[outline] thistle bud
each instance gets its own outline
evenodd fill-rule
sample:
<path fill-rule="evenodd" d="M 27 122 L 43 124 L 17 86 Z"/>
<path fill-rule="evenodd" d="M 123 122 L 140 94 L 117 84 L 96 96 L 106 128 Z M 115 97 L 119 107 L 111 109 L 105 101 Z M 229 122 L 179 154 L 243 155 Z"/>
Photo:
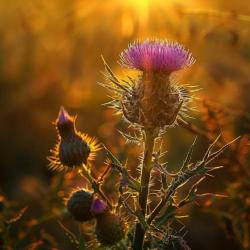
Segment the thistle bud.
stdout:
<path fill-rule="evenodd" d="M 97 221 L 95 231 L 96 236 L 98 240 L 102 245 L 109 246 L 115 245 L 117 243 L 125 237 L 125 224 L 118 215 L 110 213 L 108 210 L 107 212 L 103 213 L 99 216 L 97 217 Z"/>
<path fill-rule="evenodd" d="M 69 198 L 67 202 L 67 209 L 72 216 L 73 216 L 75 220 L 82 222 L 91 220 L 94 217 L 90 210 L 93 200 L 93 194 L 89 192 L 82 189 L 80 190 L 74 191 Z"/>
<path fill-rule="evenodd" d="M 93 160 L 95 156 L 96 151 L 100 149 L 95 139 L 92 138 L 87 135 L 81 133 L 76 130 L 75 126 L 75 122 L 76 118 L 69 115 L 67 111 L 61 106 L 58 117 L 56 121 L 56 125 L 59 139 L 53 150 L 51 150 L 52 154 L 49 158 L 50 164 L 49 163 L 50 168 L 58 170 L 62 170 L 80 166 L 83 164 L 87 164 L 87 162 Z"/>
<path fill-rule="evenodd" d="M 56 121 L 56 125 L 60 136 L 62 137 L 66 137 L 71 134 L 74 134 L 75 132 L 75 121 L 74 123 L 75 118 L 70 116 L 66 110 L 61 106 L 58 116 L 57 120 Z"/>
<path fill-rule="evenodd" d="M 107 211 L 108 208 L 106 203 L 102 200 L 98 198 L 95 198 L 92 203 L 91 205 L 91 209 L 92 215 L 93 213 L 96 217 L 103 214 L 103 213 Z"/>
<path fill-rule="evenodd" d="M 83 164 L 86 164 L 90 153 L 90 147 L 82 137 L 76 134 L 73 134 L 66 139 L 62 139 L 60 144 L 59 147 L 59 157 L 62 164 L 72 168 L 72 167 L 77 166 L 79 166 Z"/>

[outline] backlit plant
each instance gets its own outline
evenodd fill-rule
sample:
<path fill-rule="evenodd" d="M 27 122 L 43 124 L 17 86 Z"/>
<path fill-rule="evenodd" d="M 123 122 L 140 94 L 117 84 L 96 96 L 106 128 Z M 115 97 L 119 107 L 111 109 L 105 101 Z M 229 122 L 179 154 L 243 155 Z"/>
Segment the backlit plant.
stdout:
<path fill-rule="evenodd" d="M 170 173 L 168 165 L 162 161 L 166 154 L 156 143 L 163 140 L 163 133 L 179 125 L 185 125 L 192 107 L 193 92 L 197 90 L 189 85 L 177 83 L 173 74 L 193 65 L 195 61 L 191 53 L 178 43 L 164 40 L 148 39 L 142 42 L 136 41 L 121 53 L 119 63 L 123 67 L 138 71 L 137 77 L 128 77 L 124 79 L 118 79 L 104 60 L 106 81 L 100 84 L 112 92 L 112 100 L 107 104 L 121 115 L 128 126 L 134 129 L 135 136 L 122 132 L 127 141 L 136 142 L 142 149 L 142 155 L 138 168 L 140 172 L 139 178 L 132 176 L 125 163 L 121 162 L 108 148 L 90 137 L 77 131 L 75 127 L 75 118 L 70 116 L 65 109 L 61 108 L 56 123 L 59 139 L 49 158 L 51 168 L 57 170 L 70 170 L 74 168 L 79 168 L 79 174 L 88 180 L 91 185 L 91 190 L 82 189 L 74 190 L 66 202 L 67 209 L 76 221 L 83 223 L 90 221 L 95 221 L 93 232 L 98 243 L 93 246 L 92 242 L 90 249 L 96 248 L 129 249 L 139 250 L 144 249 L 191 249 L 175 227 L 175 223 L 178 219 L 176 212 L 185 205 L 193 202 L 197 199 L 211 194 L 197 194 L 198 185 L 212 171 L 221 167 L 210 166 L 211 162 L 221 154 L 231 143 L 225 145 L 218 148 L 219 137 L 209 146 L 201 160 L 193 163 L 192 158 L 195 142 L 191 145 L 176 173 Z M 100 182 L 92 176 L 91 171 L 95 155 L 101 147 L 107 152 L 107 169 L 119 171 L 121 178 L 119 189 L 119 197 L 116 202 L 110 201 L 102 186 L 106 180 Z M 177 191 L 194 177 L 196 178 L 187 195 L 178 202 L 175 198 Z M 153 191 L 157 198 L 153 201 L 150 195 Z M 156 181 L 158 186 L 157 190 L 151 189 Z M 159 172 L 158 178 L 153 177 Z"/>

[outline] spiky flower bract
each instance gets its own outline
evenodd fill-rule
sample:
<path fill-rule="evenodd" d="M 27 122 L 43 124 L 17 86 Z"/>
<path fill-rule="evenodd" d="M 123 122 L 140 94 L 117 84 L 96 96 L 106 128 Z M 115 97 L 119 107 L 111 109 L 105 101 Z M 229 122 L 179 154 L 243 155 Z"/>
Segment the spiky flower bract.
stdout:
<path fill-rule="evenodd" d="M 96 153 L 100 148 L 95 138 L 92 138 L 86 134 L 81 133 L 76 130 L 75 125 L 76 117 L 70 116 L 66 110 L 61 106 L 58 117 L 56 121 L 56 126 L 58 133 L 58 142 L 51 151 L 52 155 L 48 158 L 49 162 L 49 167 L 54 170 L 66 170 L 86 164 L 94 160 Z"/>
<path fill-rule="evenodd" d="M 94 217 L 90 210 L 93 200 L 93 194 L 88 191 L 83 189 L 79 189 L 72 192 L 68 200 L 67 201 L 67 209 L 72 216 L 73 216 L 75 220 L 82 222 L 91 220 Z"/>
<path fill-rule="evenodd" d="M 195 61 L 191 54 L 184 47 L 184 46 L 176 42 L 166 40 L 152 39 L 147 39 L 142 42 L 137 41 L 129 45 L 127 49 L 122 52 L 120 56 L 120 65 L 133 69 L 137 69 L 143 71 L 158 72 L 160 71 L 169 73 L 191 66 Z"/>

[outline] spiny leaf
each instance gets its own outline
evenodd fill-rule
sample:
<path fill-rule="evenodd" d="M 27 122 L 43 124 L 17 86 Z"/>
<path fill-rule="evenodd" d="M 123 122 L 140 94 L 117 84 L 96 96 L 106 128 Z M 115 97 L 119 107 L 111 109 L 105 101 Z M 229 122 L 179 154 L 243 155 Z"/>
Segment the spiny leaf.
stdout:
<path fill-rule="evenodd" d="M 185 159 L 182 166 L 180 170 L 182 170 L 188 166 L 191 160 L 191 159 L 193 152 L 194 148 L 197 138 L 196 136 L 191 146 L 190 147 Z"/>
<path fill-rule="evenodd" d="M 212 147 L 211 150 L 210 149 L 208 159 L 206 164 L 207 165 L 216 158 L 227 148 L 236 141 L 240 139 L 241 137 L 242 136 L 238 136 L 238 137 L 226 144 L 218 150 L 216 152 L 212 153 L 211 154 Z M 214 144 L 215 143 L 211 144 L 214 145 Z"/>
<path fill-rule="evenodd" d="M 129 134 L 123 132 L 119 130 L 118 131 L 125 139 L 127 144 L 128 143 L 132 143 L 137 145 L 141 143 L 142 142 L 142 138 L 136 135 L 136 134 L 133 136 Z"/>
<path fill-rule="evenodd" d="M 120 97 L 123 93 L 124 92 L 116 87 L 114 87 L 111 85 L 106 83 L 98 82 L 98 86 L 99 85 L 103 87 L 112 92 L 114 92 L 119 95 Z"/>
<path fill-rule="evenodd" d="M 128 81 L 124 80 L 121 81 L 126 85 L 127 88 L 131 88 L 132 87 L 132 83 Z"/>
<path fill-rule="evenodd" d="M 108 107 L 108 108 L 112 108 L 118 111 L 121 111 L 121 106 L 119 101 L 115 99 L 113 100 L 112 100 L 101 105 Z"/>
<path fill-rule="evenodd" d="M 103 146 L 106 151 L 108 157 L 111 161 L 112 163 L 120 167 L 123 167 L 121 163 L 112 153 L 103 143 Z"/>
<path fill-rule="evenodd" d="M 105 68 L 105 69 L 107 73 L 107 78 L 114 84 L 119 88 L 123 90 L 124 91 L 129 91 L 129 89 L 123 85 L 119 83 L 121 82 L 119 80 L 112 71 L 111 69 L 106 62 L 103 56 L 100 57 L 102 58 Z"/>
<path fill-rule="evenodd" d="M 130 176 L 127 170 L 121 163 L 112 153 L 103 143 L 103 147 L 106 151 L 108 157 L 111 162 L 114 166 L 121 174 L 124 178 L 128 180 L 128 186 L 136 191 L 140 191 L 140 183 L 135 179 Z"/>

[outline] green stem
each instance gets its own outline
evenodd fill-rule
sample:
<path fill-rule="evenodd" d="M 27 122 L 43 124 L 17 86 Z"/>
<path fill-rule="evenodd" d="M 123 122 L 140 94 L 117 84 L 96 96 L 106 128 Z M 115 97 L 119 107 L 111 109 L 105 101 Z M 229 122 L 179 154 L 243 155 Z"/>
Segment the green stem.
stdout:
<path fill-rule="evenodd" d="M 100 188 L 99 185 L 91 175 L 89 170 L 84 166 L 86 165 L 83 165 L 80 171 L 80 174 L 86 178 L 91 184 L 93 189 L 94 189 L 94 192 L 98 193 L 102 199 L 106 202 L 110 209 L 114 208 L 113 207 L 108 198 L 107 197 Z"/>
<path fill-rule="evenodd" d="M 151 169 L 152 171 L 152 163 L 151 165 L 152 160 L 153 148 L 154 150 L 155 135 L 154 131 L 149 130 L 145 130 L 145 136 L 144 153 L 142 169 L 141 174 L 141 179 L 140 183 L 141 185 L 141 189 L 139 195 L 139 203 L 142 215 L 143 215 L 145 219 L 145 216 L 147 212 L 147 203 L 149 188 Z M 139 250 L 143 249 L 144 238 L 146 230 L 145 229 L 139 222 L 136 225 L 133 247 L 134 250 Z"/>

